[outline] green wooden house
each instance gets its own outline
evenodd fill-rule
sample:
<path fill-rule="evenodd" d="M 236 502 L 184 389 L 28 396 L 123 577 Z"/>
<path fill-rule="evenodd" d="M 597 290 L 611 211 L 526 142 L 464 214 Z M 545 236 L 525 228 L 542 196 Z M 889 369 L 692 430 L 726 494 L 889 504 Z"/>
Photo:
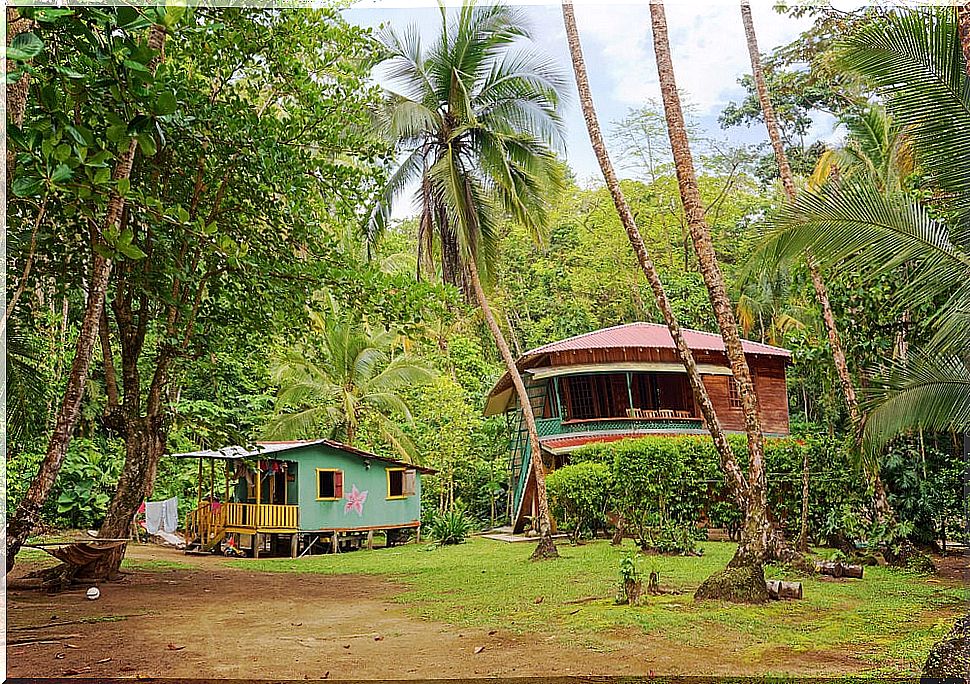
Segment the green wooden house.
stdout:
<path fill-rule="evenodd" d="M 430 469 L 375 455 L 326 438 L 312 441 L 260 442 L 251 447 L 230 446 L 221 449 L 174 454 L 177 458 L 198 459 L 198 504 L 186 517 L 187 550 L 213 550 L 223 545 L 258 556 L 262 553 L 300 555 L 304 553 L 331 552 L 372 544 L 374 532 L 384 533 L 390 545 L 412 532 L 420 537 L 421 475 L 436 472 Z"/>

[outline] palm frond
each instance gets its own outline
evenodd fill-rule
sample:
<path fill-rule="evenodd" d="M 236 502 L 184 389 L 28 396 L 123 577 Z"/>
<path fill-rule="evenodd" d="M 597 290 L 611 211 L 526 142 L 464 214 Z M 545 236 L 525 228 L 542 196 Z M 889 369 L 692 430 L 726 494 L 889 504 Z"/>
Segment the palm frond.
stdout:
<path fill-rule="evenodd" d="M 916 271 L 908 284 L 899 291 L 907 296 L 928 300 L 966 280 L 970 271 L 970 255 L 960 251 L 952 244 L 947 226 L 935 220 L 928 210 L 905 195 L 885 196 L 868 184 L 843 183 L 836 186 L 828 186 L 819 191 L 802 193 L 795 202 L 788 204 L 768 222 L 773 231 L 765 238 L 758 252 L 767 263 L 778 264 L 811 252 L 823 267 L 838 265 L 872 274 L 885 273 L 907 262 L 915 266 Z"/>
<path fill-rule="evenodd" d="M 864 446 L 871 453 L 876 452 L 893 437 L 905 431 L 920 428 L 930 430 L 970 430 L 970 367 L 966 356 L 936 356 L 914 351 L 906 364 L 894 367 L 867 392 L 867 401 L 873 408 L 866 419 L 862 433 Z"/>
<path fill-rule="evenodd" d="M 942 7 L 892 13 L 868 24 L 845 40 L 838 48 L 838 62 L 845 68 L 858 74 L 873 85 L 885 99 L 887 110 L 897 119 L 906 123 L 917 161 L 933 182 L 947 194 L 947 205 L 966 218 L 970 213 L 970 155 L 963 153 L 970 145 L 970 83 L 965 68 L 954 8 Z"/>

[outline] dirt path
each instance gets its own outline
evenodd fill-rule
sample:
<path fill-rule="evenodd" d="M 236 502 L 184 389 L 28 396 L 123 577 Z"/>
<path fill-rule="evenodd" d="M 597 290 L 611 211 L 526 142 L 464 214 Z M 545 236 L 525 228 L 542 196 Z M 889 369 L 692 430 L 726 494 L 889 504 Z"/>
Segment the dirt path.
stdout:
<path fill-rule="evenodd" d="M 82 589 L 49 596 L 38 591 L 10 589 L 7 596 L 8 642 L 36 639 L 54 643 L 8 644 L 8 675 L 15 678 L 40 676 L 216 678 L 355 679 L 586 675 L 646 675 L 650 673 L 737 674 L 796 669 L 814 673 L 847 673 L 863 667 L 851 658 L 827 656 L 824 662 L 800 657 L 795 669 L 786 654 L 777 654 L 777 662 L 739 663 L 737 654 L 690 647 L 670 648 L 670 644 L 631 632 L 604 635 L 609 651 L 564 645 L 554 637 L 465 629 L 408 616 L 404 605 L 392 601 L 402 587 L 382 577 L 255 573 L 227 567 L 222 559 L 186 557 L 174 551 L 134 547 L 128 557 L 193 563 L 193 569 L 134 570 L 121 582 L 103 585 L 100 600 L 87 600 Z"/>

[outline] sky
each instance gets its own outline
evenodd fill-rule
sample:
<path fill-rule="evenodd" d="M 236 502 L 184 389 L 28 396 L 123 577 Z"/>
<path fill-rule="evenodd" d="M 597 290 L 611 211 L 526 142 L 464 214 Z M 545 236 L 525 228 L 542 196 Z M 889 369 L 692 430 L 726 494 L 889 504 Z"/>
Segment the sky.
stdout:
<path fill-rule="evenodd" d="M 706 135 L 742 144 L 760 143 L 767 140 L 764 126 L 721 129 L 716 118 L 727 103 L 740 100 L 745 93 L 737 81 L 751 69 L 737 0 L 669 0 L 665 3 L 674 67 L 678 85 L 695 107 L 698 122 Z M 575 0 L 575 12 L 595 106 L 603 131 L 608 134 L 611 124 L 651 98 L 659 101 L 660 94 L 650 31 L 649 7 L 646 0 L 617 0 L 606 2 Z M 436 37 L 441 17 L 435 0 L 361 0 L 344 13 L 349 22 L 376 28 L 385 23 L 399 29 L 416 23 L 426 42 Z M 536 47 L 556 59 L 571 82 L 572 71 L 559 2 L 533 2 L 520 2 L 530 22 Z M 575 90 L 562 112 L 567 133 L 564 155 L 582 185 L 602 179 L 592 151 Z M 772 10 L 772 1 L 752 0 L 752 13 L 762 54 L 797 37 L 811 23 L 808 19 L 795 20 Z M 814 136 L 826 139 L 834 135 L 832 120 L 818 119 Z M 412 212 L 401 201 L 394 217 L 408 216 Z"/>

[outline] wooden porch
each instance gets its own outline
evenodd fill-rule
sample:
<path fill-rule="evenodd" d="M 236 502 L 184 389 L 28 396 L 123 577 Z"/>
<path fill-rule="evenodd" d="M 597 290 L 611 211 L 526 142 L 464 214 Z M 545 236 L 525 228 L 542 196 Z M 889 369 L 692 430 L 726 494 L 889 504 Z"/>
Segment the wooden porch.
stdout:
<path fill-rule="evenodd" d="M 229 534 L 296 534 L 299 530 L 299 507 L 295 505 L 245 503 L 228 502 L 224 504 L 203 502 L 187 514 L 185 526 L 187 539 L 191 545 L 198 545 L 199 549 L 207 551 L 212 550 Z"/>

